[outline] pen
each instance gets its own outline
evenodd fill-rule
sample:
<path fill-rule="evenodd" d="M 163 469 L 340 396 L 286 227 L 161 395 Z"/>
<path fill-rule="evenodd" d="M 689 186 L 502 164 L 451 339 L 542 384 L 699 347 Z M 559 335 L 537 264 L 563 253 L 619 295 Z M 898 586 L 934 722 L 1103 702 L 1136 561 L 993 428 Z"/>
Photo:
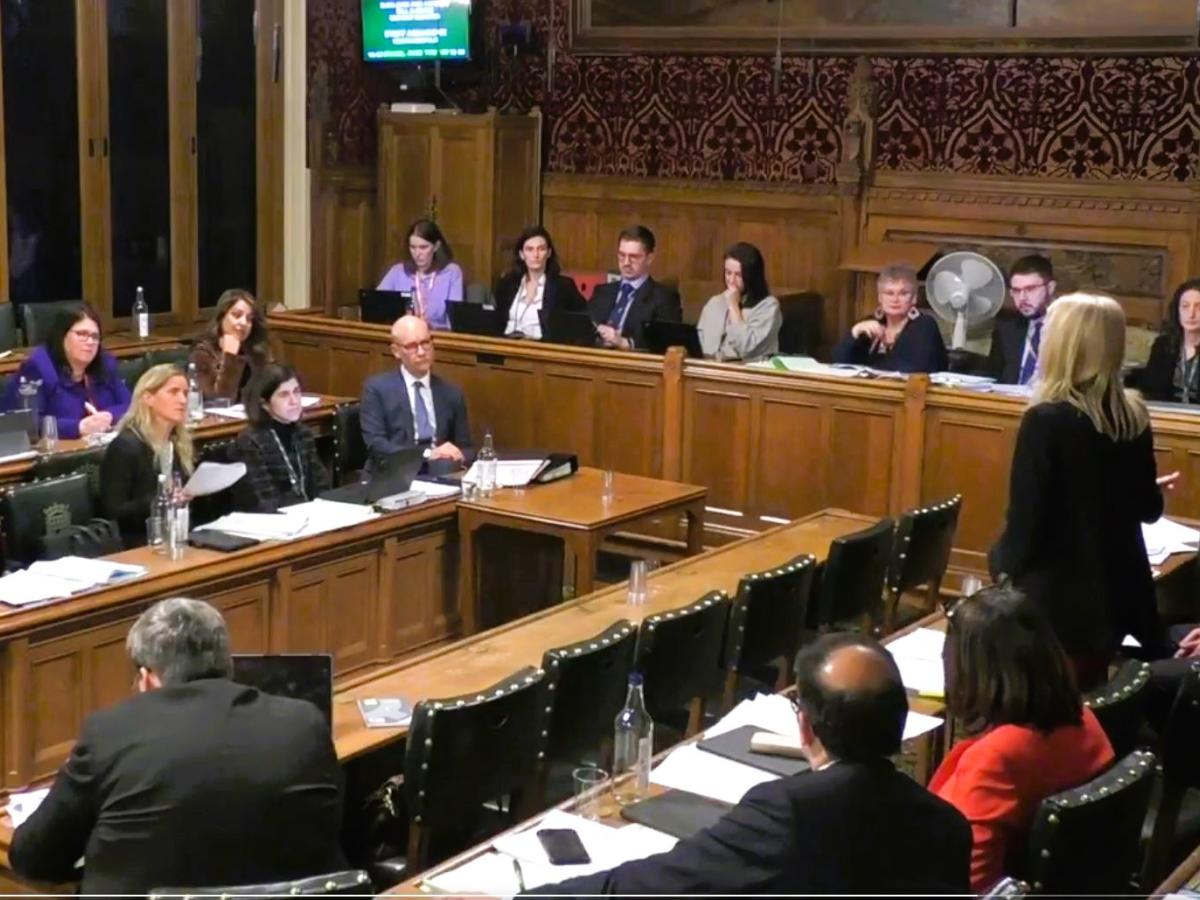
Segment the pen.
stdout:
<path fill-rule="evenodd" d="M 512 860 L 513 869 L 517 879 L 517 883 L 520 891 L 523 892 L 526 890 L 526 886 L 520 862 L 515 856 Z"/>

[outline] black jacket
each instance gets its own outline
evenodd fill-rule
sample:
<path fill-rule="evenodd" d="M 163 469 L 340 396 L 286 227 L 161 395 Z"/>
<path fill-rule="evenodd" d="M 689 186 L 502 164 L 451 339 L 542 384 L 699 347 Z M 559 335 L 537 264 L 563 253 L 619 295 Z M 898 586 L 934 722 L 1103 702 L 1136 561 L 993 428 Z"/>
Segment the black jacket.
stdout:
<path fill-rule="evenodd" d="M 1003 533 L 988 555 L 993 578 L 1004 574 L 1046 610 L 1067 653 L 1082 656 L 1114 651 L 1125 633 L 1133 634 L 1147 647 L 1161 643 L 1152 576 L 1141 531 L 1141 523 L 1155 521 L 1163 512 L 1163 496 L 1157 484 L 1151 428 L 1131 441 L 1114 441 L 1096 430 L 1087 416 L 1064 401 L 1032 405 L 1022 417 L 1013 457 L 1007 514 Z"/>
<path fill-rule="evenodd" d="M 881 354 L 871 352 L 872 340 L 868 337 L 855 338 L 850 332 L 833 348 L 832 362 L 867 366 L 882 370 L 910 373 L 926 373 L 948 370 L 947 351 L 936 322 L 931 315 L 923 313 L 906 324 L 890 351 Z"/>
<path fill-rule="evenodd" d="M 586 312 L 588 303 L 579 292 L 575 282 L 567 275 L 547 275 L 542 297 L 542 311 L 547 314 L 554 310 L 560 310 L 566 312 Z M 520 289 L 520 284 L 523 276 L 516 272 L 510 272 L 501 277 L 497 282 L 493 293 L 496 317 L 502 329 L 506 329 L 512 304 Z"/>
<path fill-rule="evenodd" d="M 1015 310 L 1002 309 L 994 321 L 988 360 L 988 374 L 1000 383 L 1015 384 L 1019 381 L 1021 364 L 1030 320 Z"/>
<path fill-rule="evenodd" d="M 159 468 L 153 449 L 131 428 L 123 428 L 106 450 L 100 466 L 100 500 L 104 517 L 117 522 L 126 548 L 141 546 L 146 543 L 146 521 L 157 493 Z M 176 457 L 175 470 L 182 478 L 184 474 Z"/>
<path fill-rule="evenodd" d="M 1163 334 L 1158 336 L 1153 343 L 1146 366 L 1138 374 L 1134 386 L 1138 388 L 1148 400 L 1164 402 L 1178 402 L 1182 400 L 1181 393 L 1174 383 L 1179 366 L 1180 348 L 1176 340 L 1170 335 Z M 1200 403 L 1200 392 L 1193 390 L 1189 396 L 1190 403 Z"/>
<path fill-rule="evenodd" d="M 737 806 L 712 827 L 678 843 L 671 851 L 598 873 L 539 888 L 533 894 L 736 894 L 910 893 L 914 894 L 969 893 L 969 861 L 972 838 L 968 823 L 958 811 L 883 760 L 870 763 L 839 762 L 819 772 L 797 775 L 753 787 Z"/>
<path fill-rule="evenodd" d="M 312 500 L 331 487 L 331 475 L 319 458 L 312 432 L 302 424 L 297 424 L 290 444 L 284 443 L 297 476 L 303 479 L 304 497 L 297 493 L 291 481 L 291 473 L 270 424 L 247 426 L 236 439 L 237 457 L 248 467 L 245 476 L 234 485 L 235 506 L 239 509 L 252 512 L 275 512 L 281 507 Z"/>
<path fill-rule="evenodd" d="M 634 293 L 621 332 L 622 336 L 630 340 L 635 347 L 642 343 L 642 327 L 646 322 L 655 321 L 682 322 L 682 302 L 678 291 L 648 278 Z M 594 324 L 606 324 L 616 304 L 620 285 L 619 281 L 597 286 L 587 307 Z"/>
<path fill-rule="evenodd" d="M 397 369 L 370 377 L 365 383 L 361 406 L 361 426 L 364 440 L 370 455 L 369 468 L 374 460 L 416 444 L 413 413 L 408 390 L 401 369 Z M 449 441 L 462 450 L 469 466 L 473 451 L 465 397 L 459 388 L 436 375 L 430 375 L 430 388 L 434 408 L 435 446 Z M 430 467 L 436 472 L 450 468 L 440 463 Z"/>
<path fill-rule="evenodd" d="M 341 777 L 327 721 L 311 703 L 268 695 L 217 677 L 147 692 L 92 714 L 42 806 L 14 834 L 9 855 L 13 870 L 26 877 L 56 882 L 73 880 L 75 861 L 84 856 L 83 892 L 145 894 L 153 888 L 248 884 L 308 876 L 345 868 L 338 837 L 341 824 Z"/>

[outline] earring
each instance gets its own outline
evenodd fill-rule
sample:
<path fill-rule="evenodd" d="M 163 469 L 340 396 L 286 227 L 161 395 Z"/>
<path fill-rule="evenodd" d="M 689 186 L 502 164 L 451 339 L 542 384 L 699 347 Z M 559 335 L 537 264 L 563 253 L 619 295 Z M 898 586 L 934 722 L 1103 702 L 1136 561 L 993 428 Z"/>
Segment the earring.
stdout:
<path fill-rule="evenodd" d="M 907 316 L 909 320 L 915 320 L 920 317 L 920 313 L 915 305 L 909 309 Z"/>
<path fill-rule="evenodd" d="M 881 306 L 877 306 L 874 312 L 873 317 L 877 320 L 882 322 L 885 318 L 884 312 Z"/>

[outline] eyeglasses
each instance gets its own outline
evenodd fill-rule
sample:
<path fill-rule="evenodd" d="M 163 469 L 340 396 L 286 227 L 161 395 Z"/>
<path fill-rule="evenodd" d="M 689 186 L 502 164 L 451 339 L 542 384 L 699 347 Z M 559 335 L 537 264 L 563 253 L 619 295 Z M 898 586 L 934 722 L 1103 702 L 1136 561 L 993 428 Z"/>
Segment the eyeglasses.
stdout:
<path fill-rule="evenodd" d="M 87 342 L 100 342 L 101 336 L 98 331 L 78 330 L 72 329 L 69 333 L 78 339 Z"/>
<path fill-rule="evenodd" d="M 424 339 L 426 340 L 404 343 L 400 343 L 396 341 L 391 342 L 391 347 L 410 353 L 414 353 L 419 350 L 423 350 L 427 351 L 432 349 L 433 345 L 432 339 Z"/>
<path fill-rule="evenodd" d="M 1012 296 L 1020 296 L 1034 293 L 1039 290 L 1046 287 L 1046 282 L 1040 282 L 1035 284 L 1019 287 L 1010 287 L 1009 291 Z"/>

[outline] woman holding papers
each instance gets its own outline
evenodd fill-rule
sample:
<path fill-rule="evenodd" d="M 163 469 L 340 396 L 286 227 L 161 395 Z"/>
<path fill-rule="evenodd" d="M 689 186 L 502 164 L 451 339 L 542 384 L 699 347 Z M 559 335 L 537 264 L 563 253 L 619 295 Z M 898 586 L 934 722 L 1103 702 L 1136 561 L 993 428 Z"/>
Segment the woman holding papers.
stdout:
<path fill-rule="evenodd" d="M 1155 591 L 1140 524 L 1156 521 L 1163 513 L 1163 487 L 1170 487 L 1178 473 L 1157 478 L 1152 435 L 1147 410 L 1139 395 L 1122 388 L 1121 374 L 1125 337 L 1125 316 L 1120 305 L 1108 297 L 1074 294 L 1058 299 L 1046 313 L 1032 404 L 1022 416 L 1013 457 L 1006 525 L 988 557 L 993 578 L 1007 577 L 1045 611 L 1071 659 L 1080 690 L 1090 690 L 1107 679 L 1107 667 L 1124 634 L 1132 634 L 1153 652 L 1163 642 L 1155 604 Z"/>
<path fill-rule="evenodd" d="M 709 299 L 701 311 L 697 327 L 701 348 L 705 356 L 723 360 L 753 360 L 778 354 L 782 317 L 779 301 L 770 293 L 765 274 L 765 265 L 761 252 L 752 244 L 739 242 L 729 248 L 724 255 L 724 292 Z"/>
<path fill-rule="evenodd" d="M 158 476 L 165 473 L 173 484 L 187 479 L 194 467 L 194 453 L 191 436 L 186 427 L 188 387 L 187 377 L 179 367 L 168 364 L 152 366 L 141 376 L 135 386 L 129 410 L 119 424 L 119 433 L 107 449 L 100 468 L 100 498 L 105 517 L 117 521 L 127 548 L 140 546 L 146 543 L 146 525 L 158 488 Z"/>
<path fill-rule="evenodd" d="M 204 398 L 222 398 L 234 400 L 258 370 L 269 361 L 271 356 L 266 322 L 252 294 L 242 289 L 225 290 L 218 300 L 213 320 L 208 332 L 194 344 L 190 355 Z"/>
<path fill-rule="evenodd" d="M 115 358 L 102 349 L 102 329 L 98 315 L 85 304 L 78 308 L 58 314 L 44 344 L 35 348 L 8 383 L 4 407 L 9 410 L 21 409 L 20 382 L 38 383 L 37 411 L 39 415 L 56 417 L 58 435 L 63 438 L 74 438 L 107 431 L 125 414 L 130 402 L 129 389 L 119 375 Z"/>
<path fill-rule="evenodd" d="M 1042 611 L 1014 588 L 1004 585 L 985 589 L 960 601 L 947 612 L 947 634 L 943 652 L 948 713 L 964 728 L 969 737 L 955 745 L 932 778 L 928 789 L 960 810 L 972 827 L 971 890 L 983 894 L 1005 875 L 1006 858 L 1011 850 L 1021 846 L 1036 809 L 1046 796 L 1081 785 L 1113 764 L 1115 753 L 1101 725 L 1082 700 L 1072 675 L 1070 663 Z"/>
<path fill-rule="evenodd" d="M 283 507 L 311 500 L 331 487 L 331 475 L 318 457 L 313 433 L 299 421 L 303 412 L 301 388 L 295 371 L 289 366 L 271 363 L 264 367 L 250 384 L 243 396 L 249 425 L 239 434 L 236 442 L 239 457 L 247 467 L 246 474 L 235 488 L 236 506 L 244 512 L 274 512 Z"/>
<path fill-rule="evenodd" d="M 437 224 L 428 219 L 417 219 L 409 228 L 406 239 L 408 258 L 392 266 L 378 285 L 379 290 L 412 292 L 412 314 L 426 320 L 432 330 L 449 330 L 447 303 L 463 301 L 463 271 L 453 260 L 452 250 Z"/>

